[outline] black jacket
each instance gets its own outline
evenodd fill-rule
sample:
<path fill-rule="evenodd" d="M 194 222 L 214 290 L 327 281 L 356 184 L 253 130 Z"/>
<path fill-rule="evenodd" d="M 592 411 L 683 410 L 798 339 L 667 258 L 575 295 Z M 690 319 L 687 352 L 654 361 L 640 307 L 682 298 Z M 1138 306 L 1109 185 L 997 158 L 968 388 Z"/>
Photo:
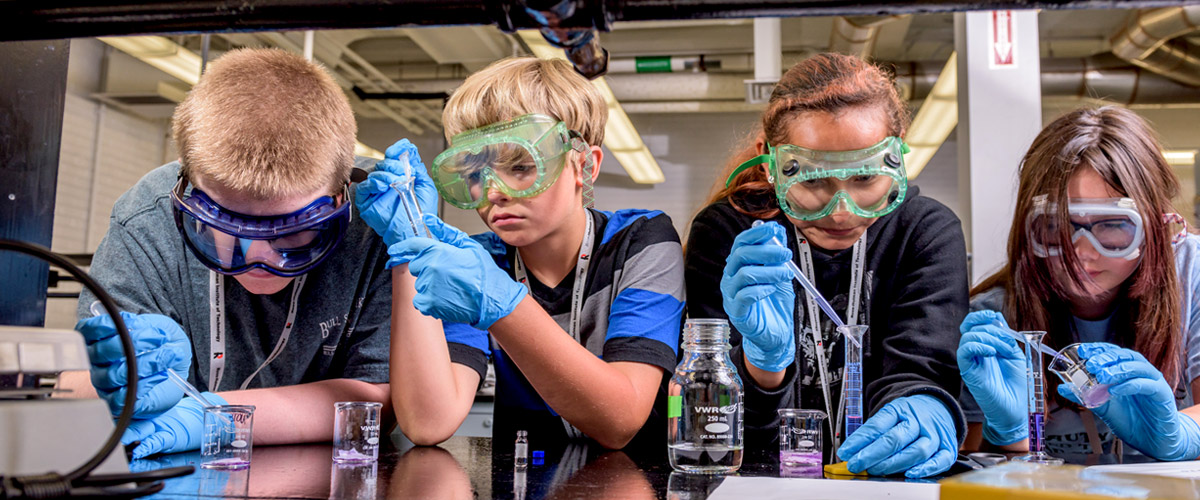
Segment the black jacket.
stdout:
<path fill-rule="evenodd" d="M 960 336 L 958 328 L 968 308 L 967 260 L 961 222 L 947 207 L 932 199 L 919 196 L 916 187 L 910 187 L 907 198 L 895 211 L 876 220 L 867 230 L 863 293 L 858 324 L 870 325 L 864 344 L 864 416 L 868 418 L 895 398 L 925 393 L 943 400 L 955 418 L 960 444 L 965 434 L 965 422 L 957 400 L 962 385 L 955 354 Z M 813 384 L 819 380 L 813 358 L 804 290 L 796 283 L 795 323 L 799 339 L 807 339 L 797 348 L 795 364 L 787 369 L 783 386 L 769 391 L 757 386 L 746 370 L 740 342 L 742 336 L 734 330 L 730 355 L 745 385 L 745 427 L 747 447 L 770 447 L 777 441 L 777 409 L 798 407 L 826 410 L 818 385 L 802 384 L 797 369 Z M 726 200 L 707 206 L 693 220 L 685 251 L 688 318 L 726 318 L 719 285 L 734 238 L 749 227 L 755 219 L 736 211 Z M 845 314 L 850 282 L 851 250 L 832 253 L 813 247 L 816 284 L 839 314 Z M 831 380 L 839 381 L 844 356 L 840 340 L 832 335 L 832 322 L 822 315 L 822 329 L 829 349 Z M 774 219 L 789 231 L 788 244 L 799 263 L 794 227 L 782 213 Z M 831 383 L 830 391 L 835 411 L 842 384 Z M 827 458 L 831 441 L 826 433 Z M 753 201 L 775 204 L 774 199 Z M 796 396 L 802 386 L 809 389 Z"/>

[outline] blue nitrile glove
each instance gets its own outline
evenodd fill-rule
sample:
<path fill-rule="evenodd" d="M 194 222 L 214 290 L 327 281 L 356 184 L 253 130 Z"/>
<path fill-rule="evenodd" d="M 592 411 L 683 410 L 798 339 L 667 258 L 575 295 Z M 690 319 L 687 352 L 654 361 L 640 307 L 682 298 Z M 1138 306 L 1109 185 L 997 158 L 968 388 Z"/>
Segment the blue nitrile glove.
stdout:
<path fill-rule="evenodd" d="M 1003 446 L 1028 438 L 1027 387 L 1026 360 L 1023 350 L 1008 332 L 1012 332 L 1001 313 L 989 310 L 969 313 L 960 326 L 961 338 L 957 353 L 958 365 L 963 381 L 985 415 L 984 437 L 993 444 Z"/>
<path fill-rule="evenodd" d="M 355 202 L 363 220 L 382 237 L 386 245 L 391 246 L 410 235 L 410 223 L 401 205 L 400 196 L 390 185 L 412 175 L 414 193 L 422 212 L 428 214 L 436 214 L 438 197 L 435 186 L 420 158 L 417 148 L 406 139 L 401 139 L 386 150 L 385 159 L 377 164 L 376 168 L 368 177 L 356 187 Z"/>
<path fill-rule="evenodd" d="M 183 396 L 183 391 L 175 383 L 167 383 L 167 369 L 174 370 L 186 379 L 190 368 L 192 353 L 191 342 L 178 323 L 166 316 L 155 314 L 135 314 L 122 311 L 121 316 L 132 338 L 137 355 L 138 393 L 133 419 L 153 418 L 175 406 Z M 91 365 L 91 381 L 99 396 L 107 402 L 113 415 L 119 415 L 124 405 L 127 380 L 127 365 L 121 345 L 120 337 L 110 316 L 102 315 L 80 320 L 75 327 L 85 338 Z"/>
<path fill-rule="evenodd" d="M 133 458 L 138 459 L 160 453 L 172 453 L 196 450 L 200 448 L 203 430 L 204 404 L 190 397 L 186 397 L 168 411 L 153 419 L 132 422 L 123 435 L 121 441 L 124 446 L 136 441 L 142 441 L 133 451 Z M 204 392 L 203 396 L 215 405 L 227 405 L 226 400 L 214 393 Z"/>
<path fill-rule="evenodd" d="M 958 443 L 954 420 L 944 403 L 933 396 L 920 394 L 895 399 L 883 407 L 843 443 L 837 451 L 839 459 L 847 461 L 849 471 L 856 473 L 866 470 L 871 475 L 889 475 L 904 471 L 906 477 L 919 478 L 937 474 L 947 470 L 956 462 Z"/>
<path fill-rule="evenodd" d="M 772 243 L 772 238 L 786 239 L 786 232 L 778 223 L 769 222 L 758 227 L 745 230 L 735 238 L 720 283 L 724 309 L 731 323 L 743 336 L 743 347 L 748 363 L 760 369 L 771 372 L 783 371 L 792 364 L 795 356 L 794 323 L 793 318 L 795 295 L 791 282 L 793 275 L 785 264 L 792 259 L 792 252 L 788 248 Z"/>
<path fill-rule="evenodd" d="M 1178 412 L 1173 390 L 1160 372 L 1137 351 L 1102 343 L 1089 343 L 1079 346 L 1078 355 L 1087 360 L 1085 367 L 1101 384 L 1109 384 L 1110 399 L 1104 404 L 1091 410 L 1097 416 L 1122 440 L 1144 454 L 1162 461 L 1196 460 L 1200 455 L 1200 427 L 1194 419 Z M 1066 385 L 1058 386 L 1058 392 L 1072 402 L 1079 403 Z"/>
<path fill-rule="evenodd" d="M 414 307 L 423 314 L 450 322 L 465 323 L 482 330 L 488 330 L 493 323 L 511 313 L 527 293 L 526 287 L 516 282 L 497 266 L 491 255 L 475 240 L 433 215 L 425 214 L 424 222 L 436 240 L 425 238 L 410 238 L 389 247 L 388 268 L 408 262 L 410 273 L 416 277 Z"/>

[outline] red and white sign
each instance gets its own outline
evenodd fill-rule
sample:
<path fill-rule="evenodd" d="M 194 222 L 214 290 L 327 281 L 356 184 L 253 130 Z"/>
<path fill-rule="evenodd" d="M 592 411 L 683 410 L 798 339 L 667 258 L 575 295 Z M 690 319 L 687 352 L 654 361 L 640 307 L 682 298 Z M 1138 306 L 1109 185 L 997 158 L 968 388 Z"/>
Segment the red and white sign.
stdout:
<path fill-rule="evenodd" d="M 1014 42 L 1015 28 L 1015 18 L 1012 11 L 1008 10 L 991 11 L 989 23 L 989 67 L 993 69 L 1007 69 L 1016 67 L 1016 46 Z"/>

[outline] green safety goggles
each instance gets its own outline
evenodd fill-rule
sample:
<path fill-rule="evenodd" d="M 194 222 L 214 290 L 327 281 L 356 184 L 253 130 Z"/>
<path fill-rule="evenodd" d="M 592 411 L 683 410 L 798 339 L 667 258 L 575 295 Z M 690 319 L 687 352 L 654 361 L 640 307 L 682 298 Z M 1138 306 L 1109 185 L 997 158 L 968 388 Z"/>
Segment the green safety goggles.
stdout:
<path fill-rule="evenodd" d="M 773 185 L 780 207 L 790 217 L 806 221 L 817 220 L 841 210 L 866 218 L 880 217 L 893 211 L 903 202 L 907 189 L 907 180 L 903 156 L 911 150 L 899 137 L 888 137 L 878 143 L 865 149 L 849 151 L 828 151 L 814 150 L 788 144 L 768 147 L 768 153 L 757 156 L 739 165 L 731 174 L 726 183 L 727 188 L 736 176 L 747 169 L 764 164 L 768 164 L 769 180 Z"/>
<path fill-rule="evenodd" d="M 564 169 L 571 151 L 587 152 L 588 146 L 578 133 L 569 130 L 563 122 L 549 116 L 538 114 L 527 114 L 512 120 L 462 132 L 451 138 L 451 147 L 434 158 L 431 176 L 439 193 L 448 203 L 463 209 L 475 209 L 486 201 L 488 188 L 498 189 L 509 197 L 526 198 L 538 195 L 554 184 Z"/>

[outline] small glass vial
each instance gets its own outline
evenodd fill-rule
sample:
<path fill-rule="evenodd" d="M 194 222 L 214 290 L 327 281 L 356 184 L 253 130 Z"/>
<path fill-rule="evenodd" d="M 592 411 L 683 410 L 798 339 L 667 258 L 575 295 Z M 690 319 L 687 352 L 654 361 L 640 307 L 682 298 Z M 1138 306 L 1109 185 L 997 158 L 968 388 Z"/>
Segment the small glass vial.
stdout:
<path fill-rule="evenodd" d="M 685 325 L 683 336 L 684 355 L 670 380 L 668 398 L 668 455 L 671 466 L 678 471 L 691 473 L 714 474 L 732 473 L 741 467 L 743 452 L 743 384 L 728 353 L 730 328 L 726 319 L 689 319 Z"/>
<path fill-rule="evenodd" d="M 514 448 L 514 466 L 522 468 L 528 466 L 528 447 L 527 432 L 524 430 L 518 430 Z"/>

